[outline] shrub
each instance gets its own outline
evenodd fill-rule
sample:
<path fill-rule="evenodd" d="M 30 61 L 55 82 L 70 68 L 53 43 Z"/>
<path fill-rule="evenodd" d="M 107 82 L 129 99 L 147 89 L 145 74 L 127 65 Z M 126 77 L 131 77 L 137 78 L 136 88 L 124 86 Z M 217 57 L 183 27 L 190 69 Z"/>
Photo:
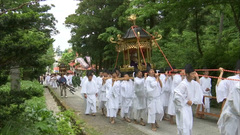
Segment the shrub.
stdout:
<path fill-rule="evenodd" d="M 27 100 L 22 104 L 22 108 L 24 108 L 24 112 L 20 114 L 18 114 L 18 117 L 13 117 L 7 122 L 5 124 L 1 131 L 2 134 L 21 135 L 33 135 L 31 134 L 38 135 L 52 134 L 53 135 L 58 134 L 57 129 L 56 122 L 56 118 L 53 114 L 52 111 L 47 110 L 46 108 L 45 101 L 44 97 L 33 97 L 32 99 L 28 100 Z"/>
<path fill-rule="evenodd" d="M 24 110 L 24 108 L 22 104 L 27 100 L 30 99 L 35 96 L 38 97 L 44 96 L 43 95 L 43 86 L 42 86 L 36 81 L 30 82 L 32 81 L 22 81 L 21 84 L 21 89 L 20 91 L 12 90 L 11 92 L 10 87 L 10 83 L 5 84 L 0 87 L 0 110 L 0 120 L 1 118 L 0 125 L 0 129 L 4 124 L 5 122 L 9 120 L 13 117 L 15 117 L 22 113 Z"/>

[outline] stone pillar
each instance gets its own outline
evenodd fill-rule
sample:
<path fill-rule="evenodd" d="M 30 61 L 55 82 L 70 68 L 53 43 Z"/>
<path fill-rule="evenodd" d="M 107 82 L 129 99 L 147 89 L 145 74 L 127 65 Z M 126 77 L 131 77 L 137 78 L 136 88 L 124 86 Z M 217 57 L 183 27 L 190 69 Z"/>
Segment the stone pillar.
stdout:
<path fill-rule="evenodd" d="M 19 66 L 11 66 L 10 72 L 11 84 L 11 90 L 20 90 L 20 70 Z"/>

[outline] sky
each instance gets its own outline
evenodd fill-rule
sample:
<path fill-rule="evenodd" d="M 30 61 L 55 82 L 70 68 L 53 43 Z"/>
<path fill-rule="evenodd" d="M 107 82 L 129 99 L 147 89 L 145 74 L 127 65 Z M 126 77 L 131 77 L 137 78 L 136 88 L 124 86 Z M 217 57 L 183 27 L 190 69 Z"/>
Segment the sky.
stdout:
<path fill-rule="evenodd" d="M 59 48 L 63 51 L 68 48 L 71 48 L 71 46 L 68 42 L 69 39 L 70 41 L 71 35 L 70 30 L 72 29 L 65 27 L 64 22 L 65 22 L 65 18 L 69 15 L 74 13 L 77 8 L 77 3 L 78 5 L 79 1 L 73 0 L 47 0 L 45 1 L 40 2 L 41 4 L 45 4 L 49 5 L 54 4 L 55 6 L 56 7 L 52 7 L 52 9 L 48 12 L 53 14 L 58 22 L 56 25 L 56 27 L 59 32 L 60 33 L 51 37 L 55 39 L 55 41 L 53 44 L 54 49 L 55 49 L 59 46 L 61 47 Z"/>

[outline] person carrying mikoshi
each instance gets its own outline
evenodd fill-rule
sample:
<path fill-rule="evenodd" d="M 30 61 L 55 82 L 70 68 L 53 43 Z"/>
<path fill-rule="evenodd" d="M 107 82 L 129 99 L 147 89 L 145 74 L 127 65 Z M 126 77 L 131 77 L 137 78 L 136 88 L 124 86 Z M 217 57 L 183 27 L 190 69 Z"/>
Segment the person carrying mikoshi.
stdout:
<path fill-rule="evenodd" d="M 200 83 L 204 96 L 212 96 L 211 93 L 211 85 L 212 87 L 211 82 L 211 78 L 208 77 L 209 73 L 209 71 L 204 71 L 204 76 L 200 78 Z M 209 113 L 210 111 L 210 99 L 209 97 L 205 97 L 204 100 L 204 106 L 205 110 L 204 111 Z M 202 108 L 200 105 L 200 110 L 201 112 Z M 202 68 L 206 70 L 208 68 L 204 67 L 206 68 Z M 202 118 L 204 117 L 202 116 L 201 116 Z"/>
<path fill-rule="evenodd" d="M 169 114 L 170 118 L 170 124 L 175 124 L 174 119 L 174 117 L 176 114 L 174 100 L 174 90 L 181 82 L 183 80 L 181 76 L 177 71 L 175 68 L 174 71 L 176 74 L 172 75 L 173 79 L 172 80 L 171 90 L 169 100 L 168 108 L 167 113 Z"/>
<path fill-rule="evenodd" d="M 96 110 L 96 98 L 98 95 L 97 96 L 98 91 L 96 82 L 93 80 L 93 76 L 91 71 L 88 71 L 87 74 L 87 78 L 88 78 L 83 84 L 82 88 L 81 93 L 84 94 L 84 98 L 86 99 L 86 107 L 85 114 L 88 115 L 91 113 L 94 117 L 95 116 Z"/>
<path fill-rule="evenodd" d="M 138 121 L 140 121 L 140 125 L 144 126 L 146 125 L 143 120 L 147 115 L 146 112 L 147 105 L 146 100 L 146 94 L 145 85 L 145 81 L 147 77 L 147 75 L 146 73 L 144 78 L 143 75 L 143 74 L 140 70 L 136 70 L 135 73 L 136 73 L 136 77 L 134 79 L 134 90 L 136 97 L 134 99 L 133 109 L 134 111 L 134 120 L 135 124 L 138 124 Z"/>
<path fill-rule="evenodd" d="M 99 90 L 99 109 L 103 110 L 102 111 L 102 114 L 105 115 L 106 115 L 106 107 L 105 105 L 107 100 L 106 93 L 106 82 L 109 76 L 109 72 L 106 70 L 104 70 L 102 76 L 101 80 L 99 80 L 99 84 L 101 81 L 101 86 Z"/>
<path fill-rule="evenodd" d="M 112 78 L 107 80 L 106 83 L 106 94 L 107 100 L 106 104 L 107 112 L 107 117 L 111 118 L 110 119 L 110 123 L 114 124 L 115 122 L 115 118 L 117 117 L 117 113 L 119 108 L 119 104 L 120 90 L 120 81 L 117 80 L 117 75 L 115 70 L 113 71 L 112 72 Z"/>
<path fill-rule="evenodd" d="M 162 83 L 159 77 L 157 73 L 156 75 L 154 69 L 148 69 L 148 76 L 146 79 L 146 85 L 145 83 L 147 97 L 147 101 L 148 117 L 148 123 L 151 123 L 151 129 L 154 131 L 156 131 L 159 126 L 157 122 L 159 120 L 161 121 L 164 115 L 163 106 L 163 105 L 160 98 L 162 90 Z"/>
<path fill-rule="evenodd" d="M 221 135 L 239 135 L 240 133 L 240 80 L 240 61 L 239 59 L 236 65 L 236 72 L 235 76 L 228 77 L 228 78 L 233 79 L 238 79 L 236 80 L 221 80 L 223 73 L 224 68 L 220 68 L 220 73 L 221 71 L 220 78 L 218 79 L 217 94 L 217 98 L 221 98 L 217 100 L 220 101 L 222 101 L 226 99 L 226 102 L 222 110 L 222 112 L 219 119 L 217 124 Z"/>
<path fill-rule="evenodd" d="M 129 76 L 128 74 L 124 74 L 124 79 L 126 79 L 121 82 L 121 87 L 120 91 L 122 100 L 120 101 L 122 101 L 121 106 L 121 116 L 125 121 L 130 122 L 132 121 L 129 119 L 132 112 L 134 94 L 133 83 L 133 82 L 130 78 L 129 80 Z"/>
<path fill-rule="evenodd" d="M 189 64 L 188 63 L 185 67 L 186 78 L 174 89 L 174 100 L 176 111 L 176 121 L 178 132 L 179 135 L 190 135 L 192 134 L 193 120 L 192 108 L 192 104 L 202 104 L 203 95 L 200 84 L 197 81 L 199 81 L 198 74 L 195 72 L 193 67 Z M 196 82 L 195 80 L 193 79 L 196 79 Z"/>
<path fill-rule="evenodd" d="M 221 79 L 223 75 L 224 71 L 224 69 L 223 68 L 219 68 L 220 72 L 219 78 L 217 82 L 216 89 L 216 93 L 217 101 L 218 103 L 223 102 L 226 100 L 229 94 L 237 82 L 238 81 L 227 80 L 223 80 Z M 230 79 L 239 79 L 240 77 L 238 72 L 237 74 L 236 74 L 233 76 L 227 77 Z M 236 70 L 237 72 L 240 68 L 240 60 L 238 60 L 236 66 Z"/>

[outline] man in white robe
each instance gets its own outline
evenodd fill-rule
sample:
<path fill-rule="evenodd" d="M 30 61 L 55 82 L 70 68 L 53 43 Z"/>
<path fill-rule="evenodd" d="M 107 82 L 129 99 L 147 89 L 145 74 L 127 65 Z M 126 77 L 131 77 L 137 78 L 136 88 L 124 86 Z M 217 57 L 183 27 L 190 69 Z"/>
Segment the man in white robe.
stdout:
<path fill-rule="evenodd" d="M 107 117 L 111 118 L 110 119 L 110 123 L 113 124 L 115 123 L 115 118 L 117 117 L 117 113 L 119 108 L 119 104 L 120 90 L 120 81 L 117 80 L 117 75 L 115 71 L 113 71 L 112 74 L 112 79 L 108 79 L 106 83 L 106 94 L 107 100 L 106 104 L 107 112 Z"/>
<path fill-rule="evenodd" d="M 168 71 L 165 72 L 165 76 L 166 77 L 161 77 L 164 76 L 163 74 L 161 74 L 160 79 L 164 79 L 160 81 L 162 81 L 162 88 L 161 99 L 164 109 L 164 115 L 163 119 L 165 120 L 169 120 L 167 116 L 168 107 L 169 103 L 169 100 L 171 92 L 171 88 L 173 79 L 172 75 L 169 75 L 168 72 L 170 69 L 169 67 Z"/>
<path fill-rule="evenodd" d="M 50 83 L 51 77 L 48 73 L 45 80 L 46 81 L 46 85 L 50 85 Z"/>
<path fill-rule="evenodd" d="M 238 79 L 238 81 L 228 80 L 223 80 L 222 82 L 220 78 L 219 86 L 218 86 L 222 93 L 219 93 L 223 95 L 218 96 L 222 99 L 220 100 L 224 100 L 226 95 L 227 95 L 226 103 L 225 104 L 222 110 L 222 112 L 218 121 L 218 127 L 220 131 L 221 135 L 239 135 L 240 133 L 240 80 L 239 82 L 240 76 L 240 60 L 238 60 L 236 68 L 237 72 L 238 73 L 234 76 L 230 77 L 227 77 L 233 79 Z M 223 74 L 223 69 L 221 68 L 220 67 L 221 75 Z M 227 91 L 229 93 L 224 94 L 223 91 Z"/>
<path fill-rule="evenodd" d="M 205 70 L 204 75 L 206 75 L 200 78 L 200 83 L 203 93 L 204 96 L 212 96 L 211 93 L 211 85 L 212 87 L 211 82 L 211 78 L 208 77 L 209 73 L 210 72 L 206 71 Z M 206 97 L 204 99 L 204 111 L 209 113 L 210 111 L 210 98 Z M 202 109 L 202 105 L 200 108 L 200 112 Z M 203 117 L 202 115 L 201 117 Z"/>
<path fill-rule="evenodd" d="M 106 83 L 108 76 L 109 76 L 107 71 L 105 71 L 107 70 L 103 71 L 103 76 L 100 80 L 99 78 L 99 83 L 102 83 L 98 85 L 102 85 L 99 87 L 99 109 L 100 109 L 102 110 L 102 114 L 105 115 L 106 115 L 106 107 L 105 105 L 107 100 L 106 95 Z"/>
<path fill-rule="evenodd" d="M 122 100 L 121 107 L 121 116 L 125 121 L 130 122 L 132 121 L 129 119 L 132 112 L 132 108 L 134 93 L 133 85 L 133 81 L 129 79 L 129 75 L 127 74 L 124 75 L 125 81 L 124 79 L 121 83 L 121 96 Z"/>
<path fill-rule="evenodd" d="M 84 96 L 86 100 L 86 107 L 85 114 L 88 115 L 91 113 L 94 117 L 95 116 L 96 110 L 96 99 L 98 91 L 97 89 L 97 85 L 95 81 L 93 79 L 92 73 L 90 72 L 87 73 L 88 80 L 86 80 L 83 84 L 82 88 L 81 93 L 85 95 Z"/>
<path fill-rule="evenodd" d="M 194 70 L 192 66 L 189 63 L 185 68 L 186 77 L 174 90 L 174 100 L 176 111 L 176 121 L 178 132 L 179 135 L 192 135 L 193 119 L 192 108 L 192 104 L 202 104 L 203 95 L 200 84 L 196 81 L 192 80 L 195 78 L 199 79 L 197 74 Z"/>
<path fill-rule="evenodd" d="M 87 79 L 87 76 L 84 76 L 82 79 L 80 86 L 82 87 L 84 83 Z"/>
<path fill-rule="evenodd" d="M 175 124 L 174 119 L 174 117 L 176 114 L 174 102 L 174 89 L 181 83 L 182 79 L 181 75 L 177 73 L 174 75 L 173 74 L 173 79 L 171 89 L 169 100 L 168 108 L 167 112 L 170 116 L 170 124 Z"/>
<path fill-rule="evenodd" d="M 138 70 L 134 73 L 136 73 L 136 77 L 134 79 L 134 90 L 136 97 L 134 99 L 134 103 L 133 107 L 134 111 L 134 120 L 137 125 L 139 120 L 140 121 L 139 125 L 145 126 L 145 124 L 143 120 L 147 115 L 146 114 L 147 103 L 146 102 L 146 92 L 145 88 L 144 84 L 145 86 L 145 81 L 147 76 L 146 75 L 143 79 L 143 75 L 141 71 L 139 70 Z"/>
<path fill-rule="evenodd" d="M 221 114 L 217 124 L 218 124 L 219 132 L 220 130 L 221 135 L 240 135 L 240 81 L 236 81 L 238 82 L 233 86 L 233 88 L 229 94 L 229 97 L 228 97 L 224 106 Z"/>
<path fill-rule="evenodd" d="M 69 74 L 67 74 L 67 84 L 70 86 L 74 85 L 72 83 L 72 81 L 73 75 Z"/>
<path fill-rule="evenodd" d="M 218 68 L 220 69 L 220 73 L 218 81 L 216 87 L 216 91 L 217 101 L 218 103 L 222 102 L 226 100 L 229 94 L 233 88 L 234 86 L 235 88 L 235 84 L 239 82 L 235 81 L 229 80 L 223 80 L 221 79 L 223 74 L 224 73 L 223 68 Z M 230 79 L 240 79 L 240 78 L 239 74 L 236 74 L 236 75 L 228 77 Z"/>
<path fill-rule="evenodd" d="M 147 98 L 148 119 L 148 123 L 151 123 L 151 129 L 154 131 L 156 131 L 159 126 L 158 125 L 157 120 L 159 120 L 161 121 L 164 115 L 163 106 L 163 105 L 160 98 L 162 90 L 162 83 L 160 79 L 159 78 L 158 74 L 155 74 L 154 70 L 152 69 L 151 68 L 148 72 L 148 76 L 146 79 L 146 85 L 145 83 L 146 88 Z"/>
<path fill-rule="evenodd" d="M 52 83 L 52 87 L 56 89 L 57 87 L 57 76 L 54 74 L 52 78 L 51 77 Z"/>

